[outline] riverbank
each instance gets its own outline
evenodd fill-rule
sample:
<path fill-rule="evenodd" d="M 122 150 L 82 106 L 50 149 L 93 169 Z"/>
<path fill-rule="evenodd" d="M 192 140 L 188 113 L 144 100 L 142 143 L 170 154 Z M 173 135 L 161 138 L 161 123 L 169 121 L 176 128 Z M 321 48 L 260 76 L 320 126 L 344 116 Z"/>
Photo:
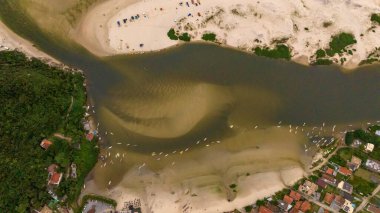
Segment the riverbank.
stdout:
<path fill-rule="evenodd" d="M 289 48 L 291 60 L 303 64 L 338 64 L 347 69 L 353 69 L 366 61 L 372 53 L 377 51 L 376 47 L 380 47 L 380 39 L 376 35 L 379 25 L 370 19 L 372 14 L 380 13 L 377 2 L 372 0 L 363 0 L 353 3 L 342 1 L 326 2 L 328 1 L 273 2 L 266 0 L 253 3 L 247 0 L 239 1 L 180 1 L 176 0 L 140 1 L 132 0 L 128 1 L 112 0 L 94 6 L 80 22 L 76 30 L 72 34 L 76 41 L 84 46 L 96 55 L 105 56 L 120 54 L 130 54 L 157 51 L 189 41 L 212 41 L 227 47 L 232 47 L 249 52 L 257 52 L 253 49 L 258 47 L 262 49 L 275 50 L 278 45 L 284 45 Z M 344 48 L 325 57 L 321 57 L 317 50 L 327 50 L 331 49 L 332 38 L 344 32 L 353 36 L 356 42 L 348 45 Z M 174 33 L 169 33 L 172 28 Z M 356 17 L 353 21 L 352 17 Z"/>
<path fill-rule="evenodd" d="M 37 58 L 49 64 L 55 64 L 57 65 L 62 63 L 58 61 L 58 60 L 36 48 L 31 42 L 21 37 L 8 28 L 4 23 L 0 21 L 0 51 L 5 50 L 16 50 L 21 52 L 25 54 L 26 56 L 31 57 Z"/>

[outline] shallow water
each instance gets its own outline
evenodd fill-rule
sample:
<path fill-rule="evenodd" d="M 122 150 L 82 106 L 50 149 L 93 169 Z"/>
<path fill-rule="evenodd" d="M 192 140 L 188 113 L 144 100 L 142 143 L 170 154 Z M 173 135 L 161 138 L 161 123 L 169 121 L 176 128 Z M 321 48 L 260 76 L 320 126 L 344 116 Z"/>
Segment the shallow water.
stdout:
<path fill-rule="evenodd" d="M 94 104 L 95 116 L 100 125 L 103 149 L 102 153 L 107 159 L 98 163 L 91 176 L 98 187 L 103 190 L 117 185 L 125 187 L 146 187 L 146 182 L 139 182 L 139 175 L 148 174 L 152 176 L 166 174 L 162 182 L 182 183 L 199 176 L 216 175 L 221 178 L 216 180 L 227 185 L 242 172 L 258 173 L 268 171 L 277 171 L 290 166 L 304 166 L 308 163 L 305 159 L 304 145 L 309 141 L 305 134 L 315 126 L 320 130 L 311 134 L 332 135 L 332 126 L 337 125 L 336 131 L 345 130 L 349 124 L 363 124 L 380 120 L 380 86 L 379 82 L 380 76 L 379 66 L 362 67 L 355 72 L 344 74 L 336 67 L 306 67 L 289 62 L 258 57 L 233 50 L 220 48 L 214 45 L 190 44 L 158 53 L 112 57 L 100 59 L 93 56 L 83 49 L 67 41 L 63 42 L 33 27 L 33 22 L 27 20 L 25 14 L 3 7 L 0 11 L 5 22 L 21 34 L 33 41 L 42 49 L 65 63 L 84 70 L 88 80 L 89 95 Z"/>

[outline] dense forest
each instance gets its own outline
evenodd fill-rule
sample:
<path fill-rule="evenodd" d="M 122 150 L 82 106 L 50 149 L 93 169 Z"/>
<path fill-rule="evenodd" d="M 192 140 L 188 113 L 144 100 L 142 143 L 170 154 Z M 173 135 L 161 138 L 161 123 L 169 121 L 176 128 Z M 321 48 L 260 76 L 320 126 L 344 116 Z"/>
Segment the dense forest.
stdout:
<path fill-rule="evenodd" d="M 0 52 L 0 182 L 0 212 L 29 212 L 34 209 L 39 209 L 46 204 L 64 205 L 69 204 L 75 208 L 75 202 L 83 185 L 85 177 L 95 164 L 97 159 L 98 150 L 95 142 L 86 142 L 82 122 L 85 111 L 84 107 L 86 100 L 85 89 L 83 85 L 84 79 L 81 73 L 66 71 L 45 64 L 39 60 L 26 58 L 24 54 L 13 51 Z M 74 179 L 64 177 L 59 187 L 55 189 L 57 196 L 64 199 L 54 200 L 47 190 L 47 184 L 48 174 L 46 168 L 53 163 L 58 164 L 62 173 L 66 173 L 72 161 L 77 164 L 78 177 Z M 53 145 L 46 151 L 40 147 L 40 142 L 46 138 L 53 141 Z M 54 138 L 53 133 L 59 133 L 71 138 L 70 142 L 62 139 Z"/>

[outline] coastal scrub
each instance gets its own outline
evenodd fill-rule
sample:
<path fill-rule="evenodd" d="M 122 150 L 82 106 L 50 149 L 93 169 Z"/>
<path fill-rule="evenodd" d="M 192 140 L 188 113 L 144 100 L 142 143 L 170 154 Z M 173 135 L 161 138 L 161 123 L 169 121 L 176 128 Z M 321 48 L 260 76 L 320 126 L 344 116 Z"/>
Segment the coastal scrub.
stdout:
<path fill-rule="evenodd" d="M 354 36 L 352 34 L 342 32 L 344 33 L 341 33 L 332 37 L 332 39 L 329 44 L 330 48 L 326 50 L 327 55 L 328 55 L 331 57 L 335 55 L 335 54 L 339 54 L 346 50 L 347 47 L 353 44 L 357 43 Z"/>
<path fill-rule="evenodd" d="M 372 14 L 371 17 L 371 21 L 375 23 L 380 24 L 380 15 L 378 14 Z"/>
<path fill-rule="evenodd" d="M 276 48 L 271 49 L 267 47 L 262 48 L 258 47 L 254 48 L 254 53 L 259 56 L 263 56 L 271 58 L 280 59 L 280 58 L 288 60 L 292 59 L 291 58 L 291 52 L 288 46 L 287 46 L 283 44 L 278 44 L 274 47 Z"/>
<path fill-rule="evenodd" d="M 215 42 L 216 40 L 216 34 L 214 33 L 205 33 L 204 35 L 203 33 L 202 39 L 205 41 L 210 41 Z"/>

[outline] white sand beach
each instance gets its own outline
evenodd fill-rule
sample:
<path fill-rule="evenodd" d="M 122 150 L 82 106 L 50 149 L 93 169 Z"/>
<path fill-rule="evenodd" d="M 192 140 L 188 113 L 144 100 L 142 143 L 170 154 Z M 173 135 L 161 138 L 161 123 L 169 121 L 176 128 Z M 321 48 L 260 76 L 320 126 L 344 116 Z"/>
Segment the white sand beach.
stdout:
<path fill-rule="evenodd" d="M 58 64 L 60 62 L 54 58 L 36 48 L 31 42 L 21 37 L 9 29 L 5 24 L 0 21 L 0 51 L 5 50 L 17 50 L 24 53 L 25 54 L 29 57 L 32 57 L 41 59 L 44 61 Z"/>
<path fill-rule="evenodd" d="M 331 36 L 344 32 L 353 34 L 358 42 L 350 48 L 355 49 L 353 54 L 343 54 L 346 59 L 343 65 L 346 69 L 354 68 L 372 52 L 375 47 L 380 47 L 379 26 L 374 25 L 370 19 L 372 13 L 380 13 L 380 0 L 365 0 L 355 1 L 339 0 L 335 1 L 323 0 L 272 1 L 268 0 L 253 1 L 247 0 L 145 0 L 141 1 L 133 0 L 126 1 L 118 0 L 110 0 L 93 7 L 82 19 L 79 25 L 73 34 L 73 38 L 92 52 L 100 56 L 158 51 L 184 42 L 176 40 L 170 40 L 167 34 L 171 27 L 180 33 L 187 32 L 191 37 L 192 41 L 201 41 L 202 35 L 211 32 L 215 34 L 218 42 L 223 45 L 251 52 L 253 47 L 273 47 L 277 41 L 284 39 L 285 43 L 292 51 L 292 60 L 308 65 L 318 49 L 323 48 L 328 48 Z M 335 63 L 339 63 L 339 56 L 334 56 Z"/>

